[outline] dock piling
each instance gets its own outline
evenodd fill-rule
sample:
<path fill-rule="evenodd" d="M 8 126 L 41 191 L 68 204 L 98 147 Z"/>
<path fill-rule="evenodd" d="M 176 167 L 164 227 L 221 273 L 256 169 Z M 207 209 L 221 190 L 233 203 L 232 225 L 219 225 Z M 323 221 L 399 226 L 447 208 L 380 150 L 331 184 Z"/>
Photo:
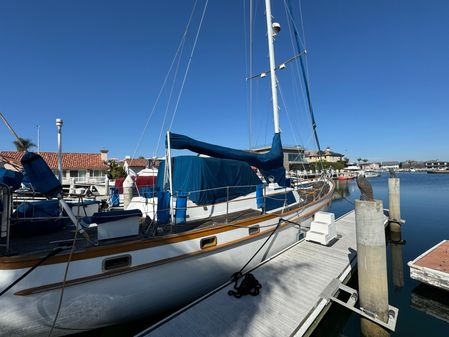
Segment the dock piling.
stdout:
<path fill-rule="evenodd" d="M 388 322 L 389 317 L 387 269 L 386 258 L 386 244 L 384 224 L 383 205 L 382 200 L 355 200 L 356 235 L 358 258 L 358 272 L 359 290 L 360 308 L 364 311 L 385 322 Z M 361 318 L 361 332 L 363 336 L 390 336 L 386 330 L 369 320 Z"/>
<path fill-rule="evenodd" d="M 400 232 L 401 225 L 400 202 L 400 182 L 399 178 L 393 177 L 388 178 L 389 200 L 389 213 L 390 227 L 390 231 Z"/>
<path fill-rule="evenodd" d="M 400 196 L 400 179 L 396 177 L 390 177 L 388 181 L 389 195 L 389 224 L 390 234 L 391 250 L 392 272 L 393 283 L 396 288 L 402 288 L 404 284 L 403 259 L 403 248 L 401 228 Z"/>

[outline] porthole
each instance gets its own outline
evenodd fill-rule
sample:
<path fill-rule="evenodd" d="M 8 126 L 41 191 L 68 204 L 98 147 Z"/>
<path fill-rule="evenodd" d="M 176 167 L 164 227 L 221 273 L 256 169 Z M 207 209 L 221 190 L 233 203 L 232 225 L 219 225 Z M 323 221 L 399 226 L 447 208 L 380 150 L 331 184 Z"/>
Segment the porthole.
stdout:
<path fill-rule="evenodd" d="M 258 233 L 260 232 L 260 228 L 259 225 L 256 225 L 248 228 L 249 232 L 249 235 L 253 235 Z"/>
<path fill-rule="evenodd" d="M 210 237 L 201 239 L 200 244 L 201 249 L 204 249 L 212 247 L 217 245 L 217 239 L 214 235 L 213 237 Z"/>
<path fill-rule="evenodd" d="M 107 271 L 116 269 L 130 266 L 131 264 L 131 255 L 121 255 L 123 256 L 119 256 L 103 260 L 103 271 Z"/>

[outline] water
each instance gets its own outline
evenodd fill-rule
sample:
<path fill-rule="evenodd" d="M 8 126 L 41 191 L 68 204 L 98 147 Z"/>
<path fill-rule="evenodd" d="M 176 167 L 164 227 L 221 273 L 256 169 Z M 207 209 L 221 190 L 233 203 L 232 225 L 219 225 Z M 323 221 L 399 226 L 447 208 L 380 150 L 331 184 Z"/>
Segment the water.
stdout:
<path fill-rule="evenodd" d="M 449 336 L 449 293 L 427 286 L 423 286 L 417 281 L 410 279 L 407 263 L 444 239 L 449 239 L 449 174 L 435 175 L 423 173 L 400 173 L 401 195 L 401 217 L 407 221 L 402 227 L 402 239 L 407 241 L 403 248 L 403 271 L 404 283 L 403 287 L 394 287 L 393 276 L 398 269 L 393 270 L 391 244 L 387 249 L 389 293 L 389 303 L 399 309 L 399 315 L 396 330 L 391 336 L 399 337 L 422 336 Z M 358 316 L 334 305 L 332 310 L 326 315 L 319 329 L 315 332 L 314 336 L 360 336 L 360 320 Z M 354 199 L 359 198 L 360 194 L 355 181 L 344 182 L 338 182 L 336 193 L 345 197 L 333 202 L 331 209 L 338 216 L 352 209 Z M 385 174 L 381 177 L 369 179 L 373 187 L 375 199 L 383 200 L 384 207 L 388 209 L 388 178 Z M 428 314 L 418 307 L 423 303 L 427 306 Z M 356 275 L 351 281 L 353 286 L 357 286 Z M 446 321 L 434 316 L 445 316 Z"/>
<path fill-rule="evenodd" d="M 446 319 L 449 320 L 449 292 L 436 291 L 432 288 L 419 286 L 419 282 L 409 278 L 409 270 L 407 263 L 444 239 L 449 239 L 449 175 L 434 175 L 423 173 L 400 173 L 401 193 L 401 217 L 406 220 L 406 224 L 402 226 L 402 239 L 406 240 L 403 250 L 403 271 L 404 283 L 403 287 L 395 287 L 393 283 L 393 272 L 391 264 L 391 244 L 387 249 L 388 272 L 389 282 L 389 303 L 400 309 L 396 331 L 390 335 L 397 337 L 424 336 L 449 336 L 449 323 L 437 318 L 418 309 L 412 302 L 412 298 L 428 303 L 432 307 L 437 302 L 440 310 L 446 310 Z M 360 322 L 359 317 L 343 307 L 334 305 L 327 315 L 313 335 L 317 336 L 360 336 Z M 331 211 L 335 213 L 337 217 L 353 209 L 353 201 L 361 195 L 354 181 L 337 181 L 336 199 L 331 206 Z M 154 321 L 147 319 L 97 330 L 77 335 L 81 337 L 100 336 L 106 337 L 119 336 L 132 336 L 136 333 L 151 325 Z M 384 207 L 388 209 L 388 178 L 384 173 L 383 177 L 369 179 L 372 184 L 375 198 L 383 200 Z M 350 286 L 357 288 L 357 276 L 350 280 Z"/>

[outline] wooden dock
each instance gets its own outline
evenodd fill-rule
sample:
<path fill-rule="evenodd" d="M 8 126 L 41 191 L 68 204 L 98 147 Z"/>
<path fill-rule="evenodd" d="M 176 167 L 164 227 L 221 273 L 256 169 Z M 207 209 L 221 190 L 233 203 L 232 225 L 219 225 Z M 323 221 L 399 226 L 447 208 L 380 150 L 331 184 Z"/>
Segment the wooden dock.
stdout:
<path fill-rule="evenodd" d="M 228 291 L 234 288 L 232 283 L 226 284 L 140 333 L 136 336 L 193 336 L 197 337 L 216 336 L 258 336 L 303 336 L 311 333 L 330 306 L 331 298 L 338 290 L 338 285 L 347 281 L 356 262 L 355 214 L 353 211 L 336 220 L 338 239 L 328 247 L 303 240 L 298 242 L 256 267 L 252 272 L 262 286 L 259 296 L 244 296 L 238 299 L 228 295 Z"/>
<path fill-rule="evenodd" d="M 410 277 L 421 282 L 449 291 L 449 240 L 443 240 L 443 241 L 422 254 L 408 264 L 410 268 Z"/>

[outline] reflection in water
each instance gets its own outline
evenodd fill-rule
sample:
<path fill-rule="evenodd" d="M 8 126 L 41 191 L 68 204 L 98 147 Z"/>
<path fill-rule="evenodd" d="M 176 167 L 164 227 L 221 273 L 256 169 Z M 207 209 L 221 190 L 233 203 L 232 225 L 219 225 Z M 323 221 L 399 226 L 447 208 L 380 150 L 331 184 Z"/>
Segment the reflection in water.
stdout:
<path fill-rule="evenodd" d="M 411 307 L 448 323 L 449 323 L 449 298 L 446 291 L 437 288 L 422 284 L 421 284 L 412 290 L 411 299 Z"/>
<path fill-rule="evenodd" d="M 332 200 L 339 200 L 345 198 L 347 198 L 350 194 L 350 189 L 349 187 L 351 183 L 351 181 L 347 180 L 336 180 L 334 181 L 335 185 L 335 188 Z"/>
<path fill-rule="evenodd" d="M 403 247 L 405 243 L 402 239 L 401 226 L 394 224 L 390 225 L 396 225 L 396 228 L 391 227 L 390 233 L 391 255 L 392 276 L 393 284 L 396 289 L 401 289 L 404 285 L 403 257 Z"/>

